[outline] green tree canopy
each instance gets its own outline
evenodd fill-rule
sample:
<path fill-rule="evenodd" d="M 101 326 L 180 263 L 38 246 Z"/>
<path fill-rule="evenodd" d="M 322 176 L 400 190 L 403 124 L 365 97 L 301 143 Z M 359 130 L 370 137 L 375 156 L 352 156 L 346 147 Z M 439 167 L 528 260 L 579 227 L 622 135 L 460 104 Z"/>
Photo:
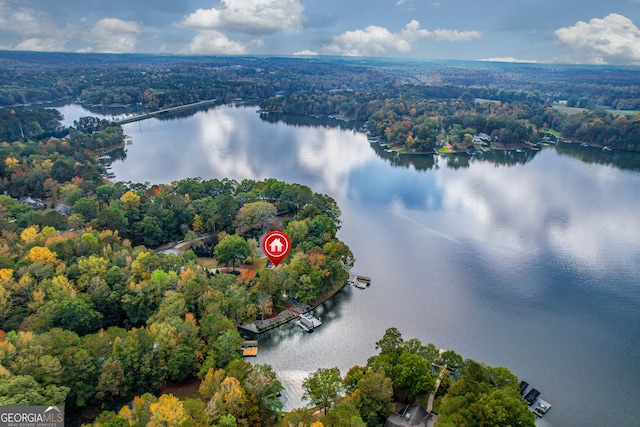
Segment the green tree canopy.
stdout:
<path fill-rule="evenodd" d="M 238 235 L 227 235 L 221 239 L 219 243 L 215 246 L 214 255 L 219 264 L 230 265 L 234 268 L 237 261 L 244 261 L 251 253 L 251 248 L 245 239 Z"/>
<path fill-rule="evenodd" d="M 302 384 L 304 391 L 303 400 L 307 400 L 323 409 L 324 415 L 328 411 L 342 395 L 344 387 L 338 368 L 333 368 L 320 368 L 309 376 Z"/>

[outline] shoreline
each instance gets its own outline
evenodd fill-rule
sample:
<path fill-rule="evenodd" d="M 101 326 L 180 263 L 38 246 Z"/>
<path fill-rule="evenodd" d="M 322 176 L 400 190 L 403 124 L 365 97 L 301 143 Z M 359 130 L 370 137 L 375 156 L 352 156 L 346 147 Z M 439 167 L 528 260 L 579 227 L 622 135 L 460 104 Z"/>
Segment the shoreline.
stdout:
<path fill-rule="evenodd" d="M 257 336 L 286 324 L 299 317 L 298 314 L 291 310 L 292 309 L 303 314 L 307 313 L 315 309 L 332 298 L 346 286 L 350 283 L 347 281 L 337 288 L 330 291 L 318 300 L 314 301 L 310 304 L 296 303 L 291 304 L 288 308 L 279 312 L 278 315 L 264 320 L 256 320 L 248 324 L 235 326 L 242 332 L 248 333 Z M 267 323 L 267 326 L 261 326 L 255 322 Z"/>

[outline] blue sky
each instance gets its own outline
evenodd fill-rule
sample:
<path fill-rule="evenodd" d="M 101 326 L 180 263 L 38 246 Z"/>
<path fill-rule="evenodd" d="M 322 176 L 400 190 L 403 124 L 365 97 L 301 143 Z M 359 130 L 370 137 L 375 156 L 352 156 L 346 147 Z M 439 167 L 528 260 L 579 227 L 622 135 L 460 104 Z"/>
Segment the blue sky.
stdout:
<path fill-rule="evenodd" d="M 332 55 L 398 57 L 425 59 L 490 59 L 562 63 L 640 64 L 640 0 L 581 1 L 569 0 L 236 0 L 57 0 L 0 0 L 0 49 L 17 50 L 90 52 L 122 52 L 229 55 Z"/>

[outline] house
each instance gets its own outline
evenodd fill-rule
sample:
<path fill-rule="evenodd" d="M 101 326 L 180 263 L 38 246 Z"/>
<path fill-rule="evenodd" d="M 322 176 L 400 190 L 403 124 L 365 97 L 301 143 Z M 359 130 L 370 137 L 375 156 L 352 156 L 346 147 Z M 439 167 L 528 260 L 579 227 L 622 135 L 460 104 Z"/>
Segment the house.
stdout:
<path fill-rule="evenodd" d="M 55 210 L 56 211 L 62 215 L 62 216 L 67 217 L 71 214 L 72 209 L 70 206 L 63 203 L 59 203 L 61 204 L 56 205 Z"/>
<path fill-rule="evenodd" d="M 413 405 L 408 405 L 405 409 L 402 414 L 395 413 L 390 415 L 385 422 L 384 427 L 430 427 L 434 425 L 437 418 L 436 415 L 428 413 L 425 408 L 420 405 L 415 404 Z"/>
<path fill-rule="evenodd" d="M 43 209 L 46 207 L 45 206 L 41 199 L 33 198 L 29 197 L 25 197 L 18 200 L 19 203 L 25 205 L 29 206 L 35 209 Z"/>
<path fill-rule="evenodd" d="M 279 237 L 275 239 L 270 243 L 269 244 L 269 248 L 270 252 L 275 253 L 279 253 L 283 252 L 284 248 L 284 245 Z"/>
<path fill-rule="evenodd" d="M 491 137 L 485 133 L 480 133 L 476 135 L 473 138 L 472 142 L 475 143 L 484 143 L 489 142 L 491 141 Z"/>

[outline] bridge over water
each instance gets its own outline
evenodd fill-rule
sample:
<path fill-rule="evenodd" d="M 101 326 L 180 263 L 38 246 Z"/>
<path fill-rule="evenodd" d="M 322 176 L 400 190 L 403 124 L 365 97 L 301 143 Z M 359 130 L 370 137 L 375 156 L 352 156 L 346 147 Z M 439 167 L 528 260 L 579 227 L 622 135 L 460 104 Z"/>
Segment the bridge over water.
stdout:
<path fill-rule="evenodd" d="M 162 114 L 167 113 L 177 112 L 203 106 L 215 104 L 217 101 L 215 98 L 210 100 L 205 100 L 194 103 L 173 107 L 138 115 L 129 117 L 119 120 L 115 121 L 116 124 L 121 125 L 134 122 L 144 120 L 153 117 L 158 116 Z"/>

